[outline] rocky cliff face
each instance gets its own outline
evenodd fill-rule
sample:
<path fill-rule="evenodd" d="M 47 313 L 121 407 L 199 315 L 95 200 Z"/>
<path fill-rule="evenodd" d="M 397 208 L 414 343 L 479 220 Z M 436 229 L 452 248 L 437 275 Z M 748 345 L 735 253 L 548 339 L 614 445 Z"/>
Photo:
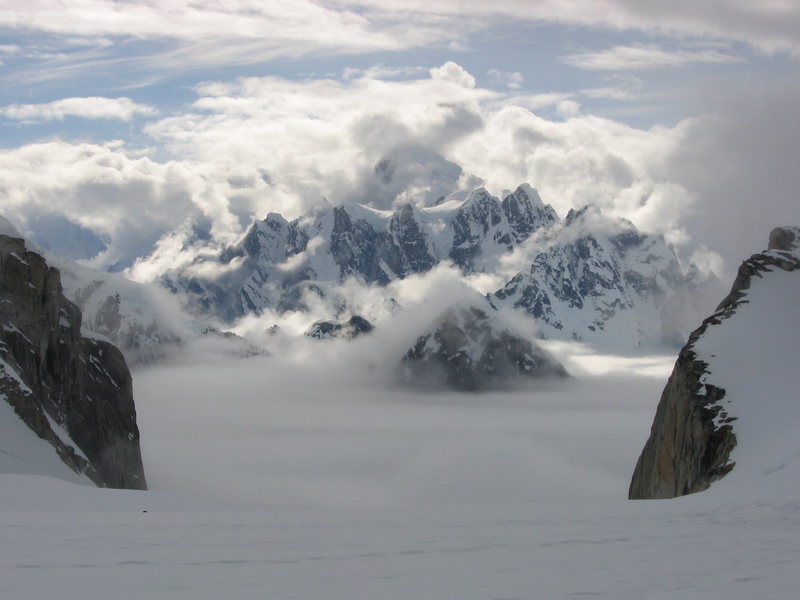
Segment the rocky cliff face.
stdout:
<path fill-rule="evenodd" d="M 736 466 L 730 455 L 737 444 L 737 415 L 726 399 L 726 382 L 715 379 L 715 354 L 704 354 L 701 359 L 698 348 L 719 328 L 728 328 L 728 322 L 744 304 L 749 304 L 748 291 L 757 279 L 760 286 L 770 286 L 769 274 L 775 271 L 791 272 L 800 269 L 800 227 L 781 227 L 771 232 L 768 250 L 752 256 L 741 265 L 730 293 L 721 303 L 714 314 L 708 318 L 692 334 L 681 352 L 659 403 L 650 436 L 636 465 L 629 492 L 630 499 L 669 498 L 701 491 L 708 488 L 711 483 L 729 473 Z M 758 319 L 758 305 L 748 307 L 749 319 Z M 736 339 L 737 345 L 753 347 L 753 339 Z M 738 401 L 763 402 L 764 398 L 746 398 Z M 752 359 L 758 360 L 754 352 Z"/>
<path fill-rule="evenodd" d="M 426 333 L 419 337 L 415 344 L 404 356 L 399 369 L 401 381 L 408 386 L 420 388 L 448 388 L 460 391 L 477 391 L 512 387 L 523 378 L 567 377 L 566 370 L 553 358 L 536 345 L 498 324 L 495 319 L 478 307 L 466 306 L 447 310 Z"/>
<path fill-rule="evenodd" d="M 42 256 L 27 249 L 24 240 L 0 234 L 0 394 L 35 433 L 50 442 L 64 462 L 77 472 L 84 473 L 99 486 L 138 489 L 146 487 L 139 446 L 139 436 L 132 393 L 132 380 L 122 354 L 116 347 L 105 341 L 81 335 L 81 312 L 62 293 L 59 271 L 49 266 Z"/>

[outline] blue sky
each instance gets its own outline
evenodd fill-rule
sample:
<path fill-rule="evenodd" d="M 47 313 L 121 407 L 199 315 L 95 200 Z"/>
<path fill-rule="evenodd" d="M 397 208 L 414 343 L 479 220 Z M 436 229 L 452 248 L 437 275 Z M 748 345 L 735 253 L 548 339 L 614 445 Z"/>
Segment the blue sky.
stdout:
<path fill-rule="evenodd" d="M 234 241 L 252 220 L 274 210 L 293 217 L 321 201 L 366 201 L 382 207 L 407 199 L 425 204 L 432 196 L 482 184 L 496 195 L 527 180 L 561 213 L 591 201 L 647 230 L 662 233 L 687 257 L 722 272 L 762 247 L 771 226 L 800 223 L 797 158 L 800 36 L 800 6 L 787 0 L 751 3 L 734 0 L 665 3 L 627 0 L 516 1 L 304 0 L 276 3 L 233 0 L 229 2 L 50 0 L 4 3 L 0 8 L 0 210 L 34 240 L 80 257 L 101 268 L 134 268 L 129 274 L 144 281 L 183 257 L 192 232 L 203 226 L 216 244 Z M 385 190 L 370 179 L 372 166 L 387 155 L 405 164 L 401 179 Z"/>

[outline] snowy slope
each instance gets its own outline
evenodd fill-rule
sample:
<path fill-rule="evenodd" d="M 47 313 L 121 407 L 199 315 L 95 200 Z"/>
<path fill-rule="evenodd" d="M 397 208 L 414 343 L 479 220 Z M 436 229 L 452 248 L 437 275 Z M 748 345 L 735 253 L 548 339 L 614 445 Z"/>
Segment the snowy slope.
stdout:
<path fill-rule="evenodd" d="M 780 227 L 771 232 L 768 250 L 753 255 L 741 264 L 730 292 L 711 315 L 693 332 L 679 354 L 671 375 L 662 393 L 649 436 L 635 467 L 629 497 L 638 499 L 667 498 L 704 491 L 722 478 L 722 484 L 743 491 L 754 489 L 770 493 L 783 488 L 795 489 L 800 471 L 800 407 L 797 402 L 796 381 L 800 363 L 797 350 L 800 328 L 797 316 L 800 287 L 800 227 Z"/>
<path fill-rule="evenodd" d="M 497 395 L 490 401 L 473 402 L 456 393 L 427 398 L 354 386 L 347 375 L 317 364 L 305 369 L 269 366 L 271 362 L 215 364 L 207 368 L 149 369 L 139 377 L 140 413 L 153 493 L 100 490 L 37 477 L 0 474 L 0 593 L 4 600 L 55 597 L 65 600 L 242 599 L 350 600 L 357 598 L 453 600 L 584 598 L 621 600 L 701 598 L 705 600 L 789 599 L 795 597 L 800 549 L 798 487 L 766 500 L 756 488 L 733 494 L 705 493 L 668 502 L 627 502 L 624 498 L 632 458 L 639 449 L 670 362 L 662 356 L 657 376 L 639 376 L 622 360 L 627 376 L 577 379 L 564 389 Z"/>
<path fill-rule="evenodd" d="M 724 493 L 755 488 L 766 491 L 795 490 L 800 479 L 800 402 L 798 398 L 798 374 L 800 370 L 800 319 L 798 315 L 800 294 L 800 270 L 786 271 L 774 267 L 759 277 L 754 277 L 740 304 L 734 313 L 716 326 L 711 326 L 694 346 L 698 359 L 708 363 L 704 382 L 725 389 L 725 396 L 721 403 L 727 415 L 736 420 L 731 423 L 737 441 L 730 458 L 735 464 L 731 473 L 715 485 L 725 489 Z M 793 253 L 800 261 L 800 248 Z"/>
<path fill-rule="evenodd" d="M 15 413 L 13 409 L 0 393 L 0 473 L 10 473 L 34 475 L 44 475 L 87 485 L 95 486 L 88 477 L 76 473 L 63 462 L 52 445 L 45 440 L 38 437 Z M 62 428 L 52 421 L 51 425 L 64 443 L 76 449 L 75 443 Z M 8 364 L 0 363 L 0 378 L 10 376 Z"/>

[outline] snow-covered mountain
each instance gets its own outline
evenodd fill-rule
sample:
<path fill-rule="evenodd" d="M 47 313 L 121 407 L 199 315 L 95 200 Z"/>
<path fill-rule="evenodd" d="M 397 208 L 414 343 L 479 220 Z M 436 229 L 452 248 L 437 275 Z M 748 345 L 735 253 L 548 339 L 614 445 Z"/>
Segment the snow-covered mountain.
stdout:
<path fill-rule="evenodd" d="M 497 306 L 512 306 L 525 311 L 536 319 L 543 337 L 557 339 L 570 339 L 617 345 L 621 342 L 633 346 L 656 342 L 679 344 L 685 339 L 692 312 L 692 299 L 696 285 L 691 274 L 684 273 L 673 250 L 658 236 L 642 234 L 628 220 L 607 218 L 596 207 L 589 205 L 578 211 L 570 211 L 563 223 L 540 229 L 528 245 L 528 265 L 489 298 Z"/>
<path fill-rule="evenodd" d="M 444 262 L 453 264 L 465 277 L 486 273 L 505 284 L 488 296 L 493 307 L 509 306 L 526 312 L 539 321 L 541 337 L 592 342 L 627 347 L 666 343 L 678 345 L 685 340 L 691 321 L 691 297 L 696 287 L 694 271 L 684 272 L 672 248 L 660 236 L 641 234 L 631 222 L 604 216 L 593 205 L 569 213 L 563 222 L 530 185 L 522 185 L 501 200 L 480 187 L 461 200 L 451 198 L 429 208 L 406 204 L 393 211 L 383 211 L 359 204 L 344 204 L 320 209 L 290 222 L 274 213 L 255 223 L 239 243 L 167 271 L 161 278 L 162 285 L 184 298 L 191 312 L 213 316 L 229 323 L 251 312 L 305 310 L 312 304 L 336 304 L 328 318 L 337 318 L 348 311 L 333 289 L 348 277 L 378 287 L 427 271 Z"/>
<path fill-rule="evenodd" d="M 429 388 L 440 389 L 449 388 L 461 391 L 474 391 L 494 389 L 511 388 L 523 378 L 541 378 L 566 377 L 567 373 L 561 364 L 537 345 L 501 324 L 496 315 L 488 313 L 480 307 L 468 305 L 449 308 L 422 334 L 404 356 L 399 369 L 400 380 L 406 385 L 424 389 Z"/>
<path fill-rule="evenodd" d="M 227 323 L 252 311 L 302 309 L 304 293 L 326 296 L 326 286 L 352 276 L 366 283 L 382 285 L 409 275 L 426 272 L 444 260 L 452 261 L 464 274 L 496 271 L 501 257 L 515 248 L 537 229 L 557 222 L 558 218 L 552 207 L 543 204 L 537 192 L 528 185 L 523 185 L 501 201 L 480 187 L 460 201 L 450 199 L 436 206 L 421 208 L 408 203 L 392 211 L 383 211 L 359 204 L 344 204 L 321 209 L 290 222 L 274 213 L 255 223 L 239 243 L 215 255 L 202 257 L 165 273 L 160 282 L 170 290 L 183 294 L 194 311 L 211 313 Z"/>
<path fill-rule="evenodd" d="M 153 362 L 184 343 L 187 338 L 199 336 L 207 325 L 195 322 L 185 313 L 176 298 L 155 286 L 144 285 L 127 279 L 120 274 L 101 271 L 83 266 L 69 259 L 41 249 L 29 241 L 24 241 L 28 248 L 44 257 L 48 264 L 59 270 L 61 287 L 66 298 L 77 305 L 82 315 L 81 330 L 93 338 L 100 337 L 108 340 L 122 351 L 128 364 Z M 0 234 L 23 240 L 21 235 L 8 220 L 0 215 Z"/>
<path fill-rule="evenodd" d="M 184 312 L 176 299 L 157 287 L 140 284 L 127 279 L 120 274 L 103 272 L 88 268 L 66 259 L 47 253 L 46 257 L 49 263 L 59 269 L 65 296 L 78 305 L 83 315 L 82 327 L 86 331 L 106 337 L 123 351 L 128 362 L 132 364 L 154 362 L 180 346 L 198 328 Z"/>

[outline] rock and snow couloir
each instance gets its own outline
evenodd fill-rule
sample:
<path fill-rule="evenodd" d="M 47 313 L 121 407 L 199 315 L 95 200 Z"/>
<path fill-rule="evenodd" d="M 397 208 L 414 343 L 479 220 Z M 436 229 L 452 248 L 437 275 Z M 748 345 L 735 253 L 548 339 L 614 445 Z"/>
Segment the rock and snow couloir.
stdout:
<path fill-rule="evenodd" d="M 797 375 L 800 370 L 800 321 L 798 314 L 800 291 L 800 227 L 780 227 L 771 232 L 768 250 L 752 256 L 741 265 L 730 293 L 710 316 L 692 334 L 680 354 L 660 401 L 650 434 L 634 471 L 629 493 L 631 499 L 668 498 L 705 490 L 715 481 L 725 476 L 724 485 L 741 489 L 761 489 L 781 486 L 783 481 L 793 487 L 800 476 L 800 399 L 797 392 Z"/>

